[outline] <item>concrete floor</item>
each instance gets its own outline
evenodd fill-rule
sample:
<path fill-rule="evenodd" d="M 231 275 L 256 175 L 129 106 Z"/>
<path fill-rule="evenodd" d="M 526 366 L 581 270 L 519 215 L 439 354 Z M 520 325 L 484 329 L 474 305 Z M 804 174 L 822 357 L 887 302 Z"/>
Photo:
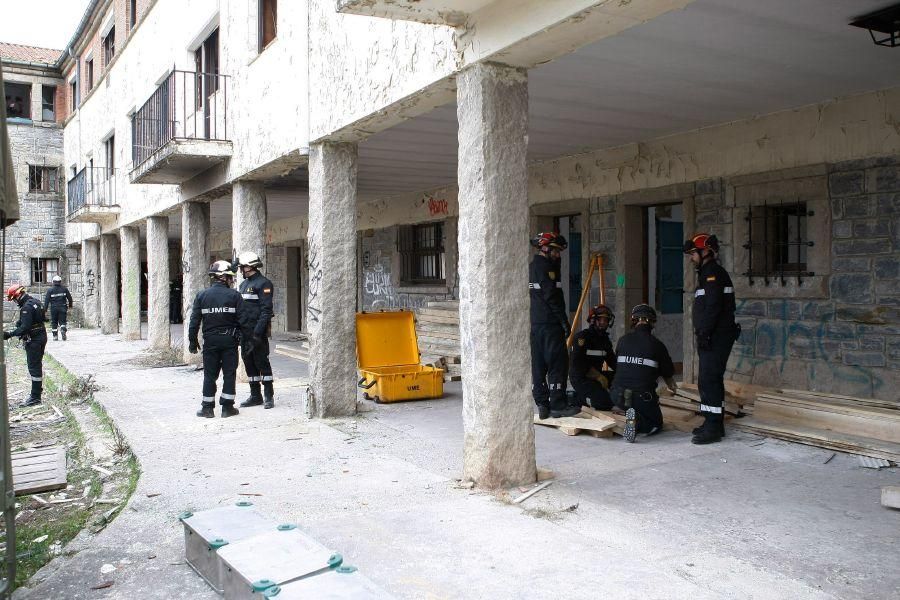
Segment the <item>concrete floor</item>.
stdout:
<path fill-rule="evenodd" d="M 93 373 L 104 389 L 96 395 L 127 436 L 144 470 L 130 506 L 97 537 L 83 536 L 68 547 L 76 554 L 56 560 L 36 575 L 34 587 L 18 591 L 15 598 L 217 598 L 183 562 L 183 539 L 177 514 L 250 498 L 264 514 L 300 525 L 398 598 L 824 598 L 900 598 L 900 512 L 880 507 L 880 486 L 898 484 L 898 469 L 869 470 L 859 467 L 855 457 L 839 454 L 826 464 L 831 452 L 731 432 L 724 443 L 705 447 L 692 446 L 687 435 L 672 431 L 629 445 L 616 438 L 567 437 L 552 429 L 536 428 L 538 465 L 556 473 L 555 484 L 518 506 L 509 505 L 491 494 L 462 489 L 455 480 L 461 470 L 462 426 L 460 384 L 448 384 L 446 399 L 375 407 L 357 418 L 311 423 L 303 415 L 305 364 L 273 354 L 277 401 L 275 410 L 245 409 L 238 418 L 209 420 L 193 417 L 200 398 L 201 375 L 187 368 L 139 369 L 129 362 L 147 346 L 145 341 L 127 342 L 92 331 L 75 330 L 67 343 L 49 343 L 48 350 L 76 374 Z M 104 591 L 88 589 L 107 578 L 116 583 Z M 99 574 L 104 562 L 120 566 L 112 575 Z"/>

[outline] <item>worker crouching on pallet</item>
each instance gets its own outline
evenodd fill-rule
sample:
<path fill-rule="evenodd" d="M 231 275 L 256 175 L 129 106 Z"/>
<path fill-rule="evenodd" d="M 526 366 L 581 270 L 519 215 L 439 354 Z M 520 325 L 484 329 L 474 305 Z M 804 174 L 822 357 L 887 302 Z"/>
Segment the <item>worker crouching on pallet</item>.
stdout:
<path fill-rule="evenodd" d="M 609 390 L 616 366 L 616 355 L 607 331 L 614 321 L 614 315 L 609 308 L 602 304 L 594 307 L 590 310 L 588 318 L 589 327 L 581 331 L 574 337 L 570 359 L 570 378 L 577 397 L 581 404 L 599 410 L 610 410 L 613 406 Z"/>
<path fill-rule="evenodd" d="M 240 412 L 234 407 L 236 390 L 236 374 L 238 363 L 238 346 L 242 328 L 246 319 L 241 294 L 231 287 L 235 274 L 229 261 L 217 261 L 211 265 L 208 272 L 212 283 L 210 287 L 198 293 L 193 303 L 189 325 L 189 351 L 195 355 L 199 350 L 198 334 L 202 323 L 204 340 L 203 349 L 203 360 L 204 376 L 202 405 L 197 417 L 213 418 L 218 375 L 221 369 L 223 376 L 223 385 L 219 400 L 222 418 L 236 415 Z"/>
<path fill-rule="evenodd" d="M 530 242 L 538 251 L 529 267 L 530 316 L 531 330 L 530 335 L 532 378 L 532 394 L 539 411 L 539 419 L 574 416 L 580 412 L 580 406 L 569 406 L 566 392 L 568 376 L 568 357 L 565 343 L 571 331 L 560 279 L 560 253 L 568 247 L 564 237 L 555 233 L 540 233 Z"/>
<path fill-rule="evenodd" d="M 674 368 L 670 355 L 665 345 L 651 333 L 657 319 L 656 311 L 647 304 L 639 304 L 631 310 L 632 331 L 620 338 L 616 347 L 617 363 L 616 375 L 611 392 L 612 401 L 620 411 L 625 411 L 626 420 L 623 436 L 629 442 L 634 442 L 637 433 L 652 435 L 658 433 L 663 428 L 663 418 L 659 403 L 659 397 L 656 391 L 658 378 L 663 377 L 668 387 L 673 393 L 677 388 L 673 378 Z"/>

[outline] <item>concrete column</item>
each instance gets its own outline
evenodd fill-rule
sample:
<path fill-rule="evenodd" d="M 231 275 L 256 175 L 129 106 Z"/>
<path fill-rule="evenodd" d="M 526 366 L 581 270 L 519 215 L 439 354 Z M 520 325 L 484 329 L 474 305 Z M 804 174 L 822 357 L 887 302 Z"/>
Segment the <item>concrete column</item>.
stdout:
<path fill-rule="evenodd" d="M 120 252 L 118 236 L 114 234 L 101 234 L 100 239 L 100 298 L 101 316 L 100 320 L 101 332 L 105 334 L 117 333 L 119 329 L 119 304 L 118 289 Z"/>
<path fill-rule="evenodd" d="M 232 190 L 232 243 L 234 252 L 239 253 L 247 251 L 257 252 L 264 264 L 263 273 L 267 264 L 266 247 L 267 212 L 265 191 L 262 183 L 253 181 L 239 181 L 234 183 Z M 238 272 L 237 281 L 243 279 Z"/>
<path fill-rule="evenodd" d="M 100 244 L 98 240 L 84 240 L 81 247 L 82 289 L 83 310 L 84 320 L 83 326 L 87 328 L 94 328 L 99 326 L 100 320 Z"/>
<path fill-rule="evenodd" d="M 356 412 L 355 314 L 356 310 L 356 206 L 357 146 L 349 143 L 321 143 L 310 147 L 310 186 L 308 245 L 309 281 L 307 311 L 307 325 L 310 336 L 310 381 L 308 389 L 307 412 L 310 417 L 329 417 L 351 415 Z"/>
<path fill-rule="evenodd" d="M 122 333 L 124 340 L 136 340 L 141 339 L 140 298 L 141 283 L 140 240 L 138 228 L 133 226 L 125 226 L 120 228 L 122 283 L 121 293 Z"/>
<path fill-rule="evenodd" d="M 169 300 L 170 289 L 169 278 L 168 217 L 162 216 L 147 217 L 147 266 L 149 280 L 148 285 L 148 337 L 150 348 L 165 349 L 170 347 Z"/>
<path fill-rule="evenodd" d="M 527 292 L 529 247 L 526 157 L 527 143 L 527 73 L 523 70 L 495 64 L 477 64 L 463 71 L 458 78 L 458 162 L 459 214 L 458 225 L 460 316 L 464 432 L 464 475 L 481 487 L 492 488 L 530 483 L 536 480 L 532 398 L 530 394 L 529 309 Z"/>
<path fill-rule="evenodd" d="M 209 255 L 209 245 L 208 240 L 210 225 L 210 207 L 208 203 L 186 202 L 182 206 L 182 260 L 183 290 L 182 294 L 184 322 L 183 353 L 185 362 L 192 364 L 198 364 L 202 359 L 200 354 L 189 354 L 188 349 L 188 331 L 191 309 L 195 297 L 207 284 L 208 280 L 207 275 Z"/>

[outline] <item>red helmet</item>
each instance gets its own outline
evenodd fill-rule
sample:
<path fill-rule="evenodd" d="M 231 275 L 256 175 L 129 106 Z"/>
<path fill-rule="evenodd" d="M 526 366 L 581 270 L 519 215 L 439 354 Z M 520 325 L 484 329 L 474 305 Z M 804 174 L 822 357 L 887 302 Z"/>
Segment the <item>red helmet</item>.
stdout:
<path fill-rule="evenodd" d="M 26 289 L 23 285 L 16 283 L 10 286 L 6 291 L 6 299 L 9 301 L 13 301 L 18 299 L 21 295 L 25 293 Z"/>
<path fill-rule="evenodd" d="M 601 304 L 591 308 L 588 317 L 588 323 L 592 323 L 596 320 L 604 317 L 608 320 L 607 327 L 611 327 L 615 319 L 613 312 L 606 306 Z"/>
<path fill-rule="evenodd" d="M 538 234 L 531 241 L 532 246 L 539 249 L 548 248 L 553 248 L 561 250 L 565 250 L 568 244 L 564 236 L 553 232 L 543 232 Z"/>
<path fill-rule="evenodd" d="M 692 236 L 692 238 L 684 242 L 683 250 L 685 254 L 689 254 L 695 251 L 701 251 L 708 248 L 714 252 L 719 252 L 719 243 L 716 236 L 706 233 L 697 233 Z"/>

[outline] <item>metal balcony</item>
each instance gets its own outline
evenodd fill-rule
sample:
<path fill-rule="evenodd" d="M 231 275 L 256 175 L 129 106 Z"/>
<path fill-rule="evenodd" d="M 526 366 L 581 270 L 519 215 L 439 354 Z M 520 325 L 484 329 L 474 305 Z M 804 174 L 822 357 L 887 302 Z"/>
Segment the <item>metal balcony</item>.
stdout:
<path fill-rule="evenodd" d="M 228 159 L 232 154 L 232 144 L 228 137 L 227 107 L 228 77 L 220 74 L 173 70 L 145 103 L 132 117 L 132 170 L 129 177 L 132 183 L 151 184 L 179 184 Z"/>
<path fill-rule="evenodd" d="M 67 182 L 67 201 L 68 205 L 67 218 L 68 222 L 105 223 L 115 220 L 119 212 L 119 206 L 116 193 L 118 175 L 115 169 L 92 167 L 85 167 Z"/>

